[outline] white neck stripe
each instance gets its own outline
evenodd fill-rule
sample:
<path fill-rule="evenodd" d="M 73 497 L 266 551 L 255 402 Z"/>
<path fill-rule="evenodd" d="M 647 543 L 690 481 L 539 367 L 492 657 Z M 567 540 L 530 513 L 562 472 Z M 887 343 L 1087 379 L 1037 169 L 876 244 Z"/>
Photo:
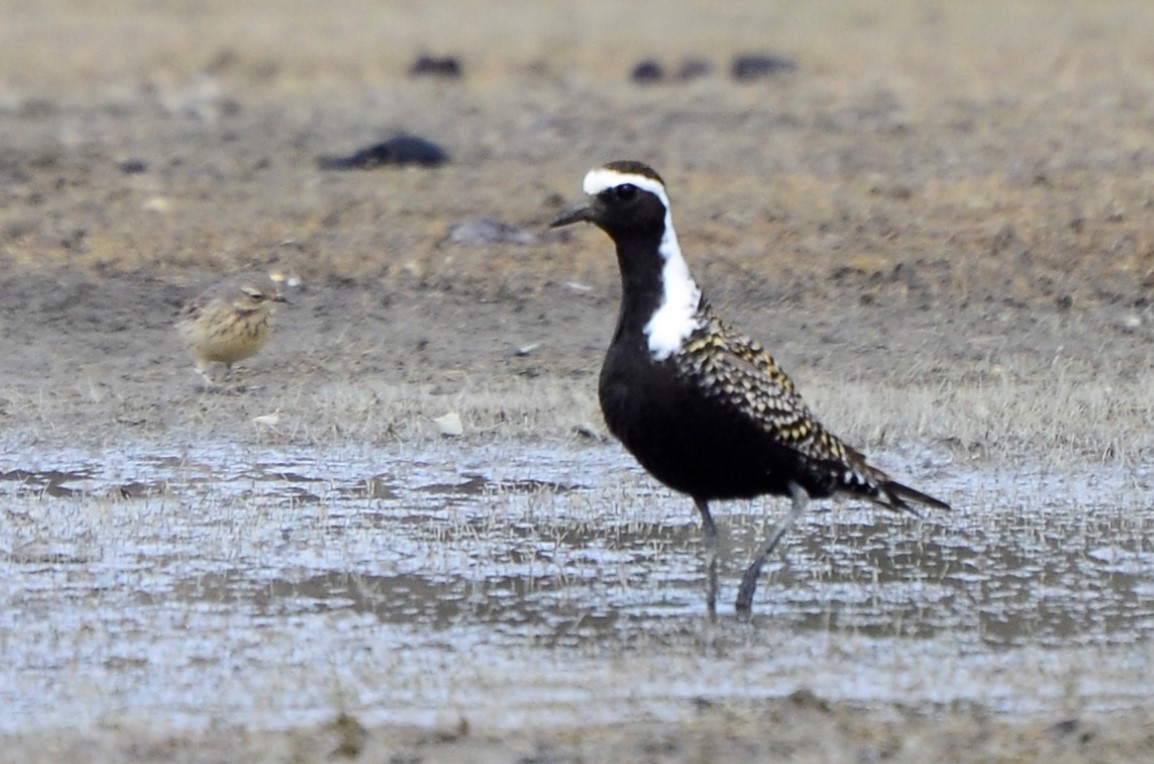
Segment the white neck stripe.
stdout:
<path fill-rule="evenodd" d="M 662 302 L 644 328 L 649 349 L 655 360 L 663 360 L 679 352 L 683 343 L 700 325 L 697 314 L 702 294 L 693 279 L 681 252 L 671 216 L 671 206 L 663 184 L 654 178 L 634 173 L 625 173 L 603 167 L 589 171 L 584 180 L 583 189 L 587 195 L 595 196 L 608 189 L 625 184 L 631 184 L 642 190 L 653 194 L 661 201 L 665 210 L 663 235 L 658 250 L 664 262 L 662 270 Z"/>

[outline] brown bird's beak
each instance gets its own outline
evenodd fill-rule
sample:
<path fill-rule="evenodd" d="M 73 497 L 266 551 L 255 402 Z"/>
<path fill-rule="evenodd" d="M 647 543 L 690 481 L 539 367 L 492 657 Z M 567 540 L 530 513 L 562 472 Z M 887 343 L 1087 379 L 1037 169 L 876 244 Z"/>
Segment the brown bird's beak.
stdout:
<path fill-rule="evenodd" d="M 291 304 L 289 300 L 282 294 L 278 294 L 274 295 L 272 299 L 274 302 L 278 302 L 287 304 Z"/>
<path fill-rule="evenodd" d="M 549 227 L 554 228 L 570 225 L 579 222 L 593 222 L 594 217 L 592 209 L 588 206 L 582 206 L 565 211 L 560 214 L 550 222 Z"/>

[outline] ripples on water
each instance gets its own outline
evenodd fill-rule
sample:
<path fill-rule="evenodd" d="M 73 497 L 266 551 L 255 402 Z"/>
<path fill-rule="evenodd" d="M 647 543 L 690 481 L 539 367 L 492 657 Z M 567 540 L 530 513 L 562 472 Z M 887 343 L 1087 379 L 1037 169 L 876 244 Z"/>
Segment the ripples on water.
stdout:
<path fill-rule="evenodd" d="M 275 726 L 326 719 L 346 708 L 370 721 L 431 723 L 455 714 L 495 726 L 683 716 L 694 698 L 743 699 L 785 694 L 804 686 L 828 698 L 913 703 L 975 702 L 1024 713 L 1062 706 L 1114 708 L 1138 705 L 1151 695 L 1154 572 L 1147 476 L 1119 466 L 1076 465 L 1064 473 L 1023 468 L 975 471 L 925 458 L 889 467 L 957 507 L 918 521 L 851 504 L 817 503 L 769 565 L 749 624 L 725 611 L 716 625 L 705 620 L 700 535 L 691 501 L 657 488 L 617 447 L 441 447 L 424 450 L 201 448 L 178 454 L 123 450 L 28 452 L 0 461 L 0 662 L 0 730 L 130 718 L 188 727 L 223 721 Z M 744 563 L 785 501 L 721 504 L 723 601 L 731 604 Z"/>

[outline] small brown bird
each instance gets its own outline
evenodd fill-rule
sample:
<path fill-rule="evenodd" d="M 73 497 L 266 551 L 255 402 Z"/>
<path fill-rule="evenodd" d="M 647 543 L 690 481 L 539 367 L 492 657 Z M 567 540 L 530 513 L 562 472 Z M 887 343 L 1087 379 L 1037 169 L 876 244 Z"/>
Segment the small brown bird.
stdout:
<path fill-rule="evenodd" d="M 804 510 L 808 500 L 840 494 L 863 498 L 888 509 L 913 512 L 912 503 L 948 510 L 948 504 L 891 479 L 886 473 L 868 463 L 863 455 L 826 430 L 807 407 L 790 379 L 760 344 L 729 327 L 716 315 L 691 275 L 679 247 L 664 182 L 652 168 L 636 161 L 618 161 L 590 171 L 583 181 L 589 204 L 559 215 L 550 225 L 556 227 L 584 221 L 598 226 L 614 240 L 622 282 L 622 302 L 615 331 L 600 374 L 599 398 L 607 426 L 648 472 L 669 487 L 692 497 L 702 519 L 707 546 L 708 608 L 715 613 L 717 531 L 708 505 L 711 500 L 748 499 L 767 494 L 792 497 L 792 511 L 762 546 L 744 574 L 735 605 L 740 612 L 750 610 L 762 567 L 775 546 Z"/>
<path fill-rule="evenodd" d="M 252 356 L 266 344 L 273 330 L 276 303 L 287 302 L 280 290 L 280 282 L 271 277 L 250 279 L 240 285 L 232 284 L 209 291 L 195 299 L 182 309 L 177 325 L 178 330 L 195 363 L 196 368 L 211 389 L 218 385 L 210 373 L 213 364 L 224 364 L 230 375 L 232 365 Z"/>

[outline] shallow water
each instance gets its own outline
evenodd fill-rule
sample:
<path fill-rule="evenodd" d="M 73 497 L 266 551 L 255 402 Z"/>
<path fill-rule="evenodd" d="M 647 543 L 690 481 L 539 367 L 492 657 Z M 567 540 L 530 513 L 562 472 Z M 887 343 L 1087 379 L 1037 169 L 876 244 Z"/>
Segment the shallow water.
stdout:
<path fill-rule="evenodd" d="M 1008 713 L 1126 708 L 1141 705 L 1154 693 L 1154 557 L 1147 473 L 1114 464 L 972 469 L 939 454 L 883 455 L 882 463 L 957 507 L 916 520 L 852 504 L 816 503 L 769 564 L 749 623 L 735 617 L 731 604 L 744 563 L 785 501 L 721 503 L 723 610 L 716 624 L 706 619 L 700 536 L 692 503 L 651 483 L 617 446 L 467 446 L 449 441 L 423 449 L 200 447 L 168 452 L 132 448 L 7 452 L 0 468 L 0 730 L 130 723 L 175 729 L 222 724 L 279 728 L 353 711 L 366 723 L 472 724 L 492 727 L 686 717 L 698 703 L 754 700 L 807 688 L 822 697 L 860 702 L 979 703 Z"/>

